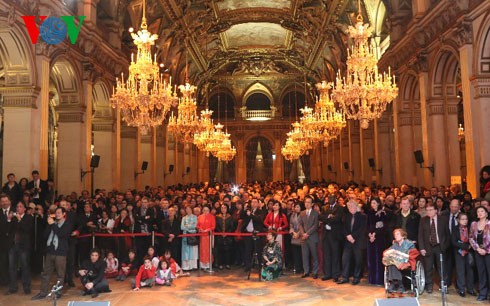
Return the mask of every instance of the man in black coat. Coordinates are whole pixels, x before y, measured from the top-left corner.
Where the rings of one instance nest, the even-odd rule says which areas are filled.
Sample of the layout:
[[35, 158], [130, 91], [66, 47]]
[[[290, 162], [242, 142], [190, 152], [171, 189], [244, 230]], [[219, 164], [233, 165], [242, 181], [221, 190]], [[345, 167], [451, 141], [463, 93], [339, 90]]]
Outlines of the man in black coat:
[[103, 276], [106, 268], [106, 264], [104, 260], [100, 258], [100, 252], [96, 249], [92, 249], [90, 252], [90, 259], [83, 262], [80, 268], [79, 273], [82, 285], [84, 286], [83, 295], [91, 295], [93, 299], [103, 292], [111, 292], [107, 279]]
[[407, 238], [415, 242], [418, 241], [419, 223], [421, 218], [419, 214], [411, 209], [412, 204], [411, 202], [411, 198], [405, 196], [400, 203], [400, 210], [395, 214], [394, 219], [394, 226], [390, 230], [390, 237], [392, 240], [392, 231], [397, 228], [403, 228], [407, 233]]
[[[46, 245], [46, 256], [44, 269], [41, 275], [41, 288], [39, 293], [32, 298], [32, 300], [38, 300], [43, 299], [47, 296], [51, 275], [56, 269], [57, 281], [62, 285], [64, 280], [66, 267], [66, 259], [69, 248], [69, 239], [72, 227], [66, 220], [66, 212], [64, 208], [60, 207], [56, 209], [55, 216], [48, 216], [47, 221], [48, 225], [44, 233], [47, 240]], [[59, 297], [61, 294], [57, 293]]]
[[[243, 221], [241, 229], [243, 233], [252, 233], [263, 232], [265, 229], [263, 221], [264, 221], [264, 216], [262, 211], [259, 207], [259, 203], [258, 199], [254, 198], [251, 201], [250, 205], [247, 209], [243, 210], [240, 217]], [[244, 255], [245, 271], [249, 272], [252, 266], [252, 254], [255, 246], [255, 250], [259, 255], [262, 251], [261, 237], [245, 236], [243, 240], [244, 242]]]
[[26, 294], [31, 294], [31, 289], [30, 262], [29, 258], [31, 247], [31, 236], [33, 228], [33, 216], [26, 214], [26, 208], [24, 202], [19, 202], [16, 208], [16, 216], [11, 215], [9, 222], [11, 223], [8, 243], [10, 244], [9, 257], [9, 272], [10, 278], [8, 294], [12, 294], [18, 291], [17, 278], [18, 265], [20, 265], [21, 269], [21, 273], [24, 292]]
[[2, 192], [9, 196], [11, 201], [14, 210], [18, 202], [22, 200], [22, 198], [23, 194], [19, 184], [16, 181], [15, 175], [13, 173], [9, 173], [7, 176], [8, 182], [5, 183], [2, 189]]
[[332, 278], [336, 282], [337, 282], [341, 272], [341, 262], [340, 258], [343, 239], [343, 225], [342, 221], [345, 214], [345, 207], [340, 206], [337, 202], [336, 196], [332, 194], [333, 195], [329, 195], [327, 204], [323, 207], [322, 212], [319, 217], [319, 221], [323, 222], [322, 233], [324, 261], [323, 268], [324, 275], [322, 278], [323, 282]]
[[168, 208], [168, 218], [162, 221], [161, 226], [161, 232], [166, 236], [163, 239], [163, 251], [170, 250], [173, 258], [175, 258], [179, 265], [181, 264], [180, 259], [181, 258], [180, 253], [181, 248], [180, 247], [180, 239], [178, 236], [181, 230], [181, 221], [177, 218], [175, 208]]
[[438, 271], [440, 271], [440, 255], [445, 253], [449, 246], [450, 242], [450, 238], [447, 218], [437, 214], [437, 206], [433, 203], [428, 203], [426, 207], [427, 216], [421, 219], [419, 227], [419, 233], [418, 244], [423, 260], [425, 273], [426, 289], [429, 294], [433, 292], [433, 267], [435, 262]]
[[344, 236], [346, 240], [344, 246], [344, 251], [342, 259], [342, 280], [337, 281], [337, 284], [344, 284], [348, 282], [351, 269], [351, 262], [353, 257], [355, 265], [352, 284], [355, 285], [359, 284], [362, 272], [362, 267], [363, 255], [367, 246], [367, 217], [363, 212], [359, 211], [358, 203], [354, 200], [350, 200], [347, 204], [348, 210], [349, 213], [345, 215], [344, 224]]
[[8, 219], [12, 217], [13, 212], [11, 208], [11, 202], [9, 196], [3, 193], [0, 197], [1, 212], [0, 215], [0, 285], [4, 286], [9, 283], [8, 278], [9, 254], [9, 250], [11, 243], [9, 243], [10, 225]]
[[32, 178], [34, 179], [27, 184], [27, 188], [31, 193], [32, 197], [32, 201], [36, 204], [40, 204], [46, 207], [46, 200], [48, 192], [49, 187], [47, 181], [41, 180], [40, 177], [39, 173], [37, 170], [33, 170], [35, 171], [32, 171]]

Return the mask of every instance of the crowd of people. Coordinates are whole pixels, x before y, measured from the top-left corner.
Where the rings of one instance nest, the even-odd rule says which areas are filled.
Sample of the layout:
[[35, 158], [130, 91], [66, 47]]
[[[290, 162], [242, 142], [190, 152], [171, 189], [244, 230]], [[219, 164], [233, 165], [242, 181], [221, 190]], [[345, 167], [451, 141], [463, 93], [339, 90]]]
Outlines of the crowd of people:
[[[335, 283], [356, 285], [366, 276], [369, 284], [384, 285], [383, 252], [388, 248], [403, 251], [420, 259], [424, 263], [427, 293], [433, 292], [434, 270], [440, 271], [440, 253], [445, 257], [445, 282], [450, 287], [454, 278], [455, 288], [460, 295], [478, 295], [478, 300], [487, 300], [490, 274], [490, 221], [488, 215], [490, 191], [490, 165], [481, 170], [481, 194], [474, 196], [457, 185], [426, 188], [406, 185], [385, 187], [359, 185], [353, 182], [341, 185], [331, 182], [260, 182], [238, 185], [224, 183], [180, 185], [166, 187], [146, 187], [144, 191], [130, 190], [125, 192], [98, 190], [92, 196], [85, 190], [80, 194], [56, 195], [51, 184], [40, 179], [37, 171], [32, 171], [32, 181], [16, 182], [15, 175], [10, 173], [0, 196], [0, 277], [1, 285], [8, 286], [7, 295], [18, 292], [18, 276], [20, 272], [24, 293], [31, 294], [31, 273], [41, 273], [41, 290], [33, 299], [44, 299], [49, 292], [51, 274], [56, 273], [57, 281], [75, 287], [75, 277], [79, 278], [85, 295], [97, 296], [100, 292], [110, 292], [108, 278], [123, 282], [130, 276], [133, 290], [160, 285], [171, 286], [175, 278], [189, 275], [197, 269], [230, 269], [234, 266], [242, 267], [248, 273], [253, 267], [255, 252], [261, 265], [260, 275], [263, 280], [274, 280], [286, 270], [316, 279], [321, 275], [324, 281], [332, 279]], [[396, 268], [390, 267], [390, 290], [400, 290], [399, 275], [396, 271], [414, 264], [410, 261]], [[92, 233], [105, 234], [97, 236], [93, 246]]]

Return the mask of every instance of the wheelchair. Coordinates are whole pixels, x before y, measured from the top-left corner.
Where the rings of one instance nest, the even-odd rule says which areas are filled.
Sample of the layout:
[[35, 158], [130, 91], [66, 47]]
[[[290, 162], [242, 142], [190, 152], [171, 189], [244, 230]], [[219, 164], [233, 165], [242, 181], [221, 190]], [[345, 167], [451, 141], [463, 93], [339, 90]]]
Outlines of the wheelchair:
[[386, 297], [389, 298], [404, 296], [406, 295], [418, 298], [419, 296], [423, 294], [425, 287], [425, 274], [423, 265], [421, 261], [417, 259], [416, 266], [414, 270], [410, 268], [401, 271], [402, 273], [402, 282], [405, 288], [409, 288], [411, 289], [402, 293], [395, 293], [389, 292], [388, 267], [385, 266], [384, 275], [384, 282]]

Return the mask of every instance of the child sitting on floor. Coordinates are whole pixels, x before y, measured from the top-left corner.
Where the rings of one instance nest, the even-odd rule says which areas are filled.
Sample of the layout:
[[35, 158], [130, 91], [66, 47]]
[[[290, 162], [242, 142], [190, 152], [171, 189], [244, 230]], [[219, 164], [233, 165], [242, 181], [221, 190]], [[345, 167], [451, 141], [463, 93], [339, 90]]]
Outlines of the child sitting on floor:
[[113, 278], [117, 276], [118, 274], [119, 263], [117, 258], [114, 257], [114, 253], [111, 251], [109, 251], [105, 260], [106, 264], [105, 275], [106, 278]]
[[136, 258], [136, 254], [134, 250], [130, 249], [128, 252], [128, 257], [121, 263], [121, 267], [119, 271], [118, 275], [116, 278], [117, 281], [123, 281], [129, 276], [133, 276], [137, 275], [140, 265], [137, 259]]
[[149, 256], [144, 257], [144, 264], [141, 266], [135, 279], [132, 280], [132, 286], [133, 290], [137, 291], [142, 287], [150, 287], [150, 288], [154, 285], [155, 281], [155, 277], [156, 269], [152, 264], [151, 260]]
[[171, 286], [172, 280], [172, 274], [171, 270], [168, 266], [167, 262], [165, 261], [161, 261], [159, 265], [159, 268], [156, 273], [156, 281], [155, 279], [156, 284], [160, 285]]

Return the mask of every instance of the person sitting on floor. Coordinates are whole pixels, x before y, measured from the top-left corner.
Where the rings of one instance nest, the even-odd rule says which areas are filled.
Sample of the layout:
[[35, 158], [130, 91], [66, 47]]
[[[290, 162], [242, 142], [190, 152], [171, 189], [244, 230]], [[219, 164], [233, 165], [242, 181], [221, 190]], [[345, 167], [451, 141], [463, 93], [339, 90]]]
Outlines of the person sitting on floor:
[[261, 279], [268, 281], [278, 278], [281, 273], [283, 265], [282, 262], [282, 250], [280, 244], [276, 240], [277, 234], [274, 232], [269, 232], [266, 237], [267, 239], [267, 243], [263, 250], [262, 256], [264, 261], [264, 265], [261, 272]]
[[156, 273], [156, 279], [155, 281], [157, 285], [160, 285], [171, 286], [172, 280], [172, 272], [167, 263], [165, 260], [162, 260], [159, 265], [159, 268]]
[[419, 251], [415, 247], [414, 243], [407, 239], [407, 232], [400, 228], [398, 228], [393, 231], [394, 240], [392, 246], [383, 253], [383, 264], [388, 268], [388, 280], [390, 284], [388, 290], [391, 293], [395, 291], [402, 293], [405, 291], [402, 280], [402, 275], [401, 271], [407, 269], [415, 270], [416, 264], [416, 259], [419, 255]]
[[130, 249], [128, 252], [128, 257], [122, 262], [120, 270], [118, 275], [116, 278], [117, 281], [123, 281], [129, 276], [136, 276], [138, 272], [140, 265], [136, 258], [136, 255], [134, 250]]
[[100, 257], [100, 251], [97, 249], [92, 249], [90, 252], [90, 259], [83, 262], [80, 268], [79, 273], [82, 285], [84, 286], [84, 290], [82, 291], [82, 295], [91, 295], [93, 299], [103, 292], [111, 292], [107, 280], [104, 276], [104, 272], [106, 267], [106, 263]]
[[106, 278], [114, 278], [118, 275], [119, 271], [118, 270], [119, 266], [119, 262], [117, 258], [115, 258], [113, 251], [109, 251], [105, 260], [106, 264], [105, 275]]
[[164, 261], [166, 261], [168, 265], [172, 272], [172, 277], [174, 278], [186, 276], [190, 276], [190, 272], [184, 272], [178, 264], [171, 256], [171, 251], [167, 249], [164, 253], [164, 256], [159, 260]]
[[155, 281], [156, 268], [152, 265], [151, 257], [147, 256], [144, 259], [144, 264], [140, 267], [135, 279], [132, 279], [132, 287], [134, 291], [138, 291], [141, 287], [150, 287], [150, 288], [154, 285]]

